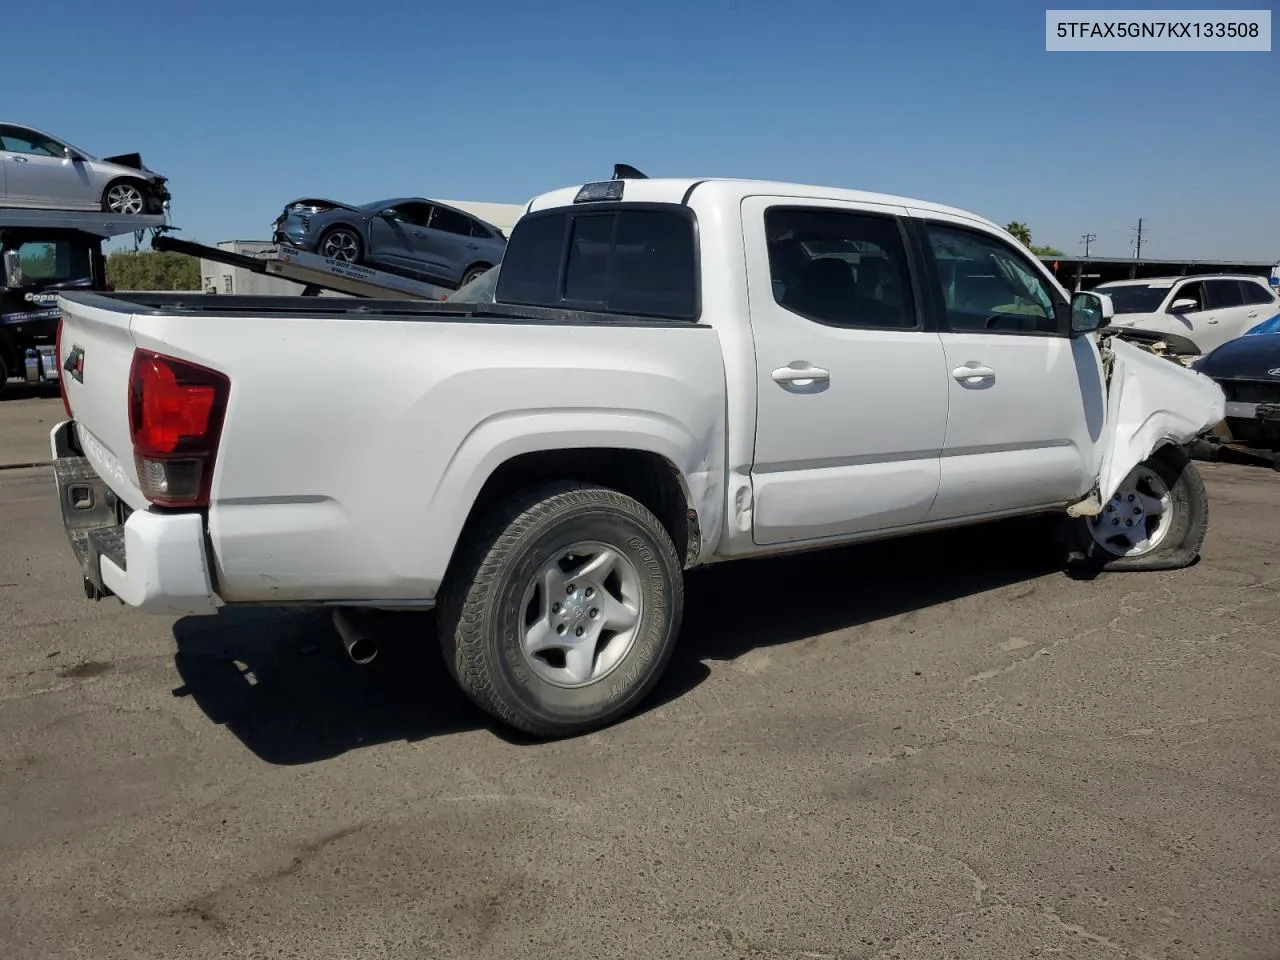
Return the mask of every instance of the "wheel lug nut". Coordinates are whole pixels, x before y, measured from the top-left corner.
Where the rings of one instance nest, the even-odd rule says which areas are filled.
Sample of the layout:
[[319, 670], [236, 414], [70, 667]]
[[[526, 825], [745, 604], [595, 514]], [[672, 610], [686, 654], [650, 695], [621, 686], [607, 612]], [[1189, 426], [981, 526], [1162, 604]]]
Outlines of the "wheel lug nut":
[[585, 591], [585, 597], [589, 599], [593, 597], [595, 593], [594, 588], [588, 586]]
[[576, 585], [573, 583], [569, 583], [566, 587], [566, 595], [573, 595], [576, 591]]
[[579, 626], [575, 631], [575, 635], [578, 637], [582, 637], [585, 631], [583, 627]]
[[1140, 507], [1135, 506], [1133, 509], [1133, 513], [1138, 516], [1142, 512]]
[[1127, 500], [1132, 503], [1135, 499], [1135, 495], [1131, 493], [1131, 494], [1128, 495]]
[[1134, 524], [1133, 523], [1131, 519], [1126, 519], [1125, 524], [1130, 527]]
[[552, 604], [552, 613], [558, 613], [562, 610], [561, 605], [558, 601]]
[[599, 616], [599, 612], [597, 608], [591, 608], [589, 611], [590, 618], [595, 619]]
[[558, 635], [563, 635], [566, 633], [567, 629], [566, 625], [560, 624], [556, 626], [556, 631]]

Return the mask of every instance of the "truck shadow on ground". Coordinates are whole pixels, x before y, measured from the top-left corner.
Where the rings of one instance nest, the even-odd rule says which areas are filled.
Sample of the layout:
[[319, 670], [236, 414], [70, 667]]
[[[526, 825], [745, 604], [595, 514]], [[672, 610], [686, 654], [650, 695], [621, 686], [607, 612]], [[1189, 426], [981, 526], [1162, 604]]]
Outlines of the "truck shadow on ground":
[[[360, 667], [349, 660], [325, 610], [234, 609], [212, 617], [184, 618], [175, 623], [175, 665], [183, 683], [174, 696], [190, 696], [213, 722], [224, 725], [265, 762], [286, 765], [317, 762], [357, 748], [392, 741], [415, 741], [464, 730], [487, 729], [511, 743], [531, 743], [488, 719], [451, 683], [435, 641], [435, 618], [429, 614], [374, 614], [381, 648], [374, 662]], [[779, 645], [956, 600], [1061, 570], [1047, 524], [1033, 518], [834, 550], [715, 566], [689, 574], [681, 642], [664, 677], [639, 714], [686, 694], [711, 674], [708, 662], [731, 660], [753, 649]]]

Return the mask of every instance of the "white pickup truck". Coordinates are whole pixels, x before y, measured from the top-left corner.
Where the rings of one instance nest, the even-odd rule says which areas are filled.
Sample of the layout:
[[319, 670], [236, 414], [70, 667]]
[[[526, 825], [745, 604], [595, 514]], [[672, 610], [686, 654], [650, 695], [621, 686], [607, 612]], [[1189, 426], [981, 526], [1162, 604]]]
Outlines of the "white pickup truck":
[[[665, 668], [681, 627], [684, 570], [713, 562], [825, 547], [1034, 512], [1060, 513], [1079, 562], [1115, 569], [1171, 569], [1194, 561], [1207, 527], [1206, 490], [1180, 446], [1222, 420], [1225, 398], [1212, 380], [1098, 332], [1109, 313], [1106, 297], [1068, 294], [1012, 236], [981, 217], [931, 203], [839, 189], [734, 180], [613, 179], [540, 195], [513, 230], [490, 303], [74, 293], [63, 296], [59, 357], [69, 418], [51, 433], [63, 516], [91, 598], [112, 595], [146, 612], [213, 615], [223, 604], [323, 604], [340, 608], [435, 608], [445, 663], [471, 698], [501, 720], [539, 736], [567, 735], [611, 722], [637, 707]], [[353, 612], [336, 617], [349, 647], [369, 653]]]

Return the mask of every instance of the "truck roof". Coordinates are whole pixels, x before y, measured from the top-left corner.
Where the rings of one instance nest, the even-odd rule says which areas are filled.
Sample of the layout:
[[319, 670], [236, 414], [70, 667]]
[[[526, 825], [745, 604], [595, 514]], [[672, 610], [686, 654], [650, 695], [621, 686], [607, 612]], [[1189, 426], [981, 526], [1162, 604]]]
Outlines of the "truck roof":
[[[726, 178], [654, 178], [654, 179], [625, 179], [622, 201], [686, 204], [695, 190], [715, 192], [720, 200], [735, 204], [749, 196], [770, 195], [798, 198], [833, 200], [907, 207], [926, 212], [948, 214], [968, 219], [1003, 232], [1003, 228], [991, 221], [969, 211], [928, 201], [886, 194], [835, 187], [790, 182]], [[571, 205], [583, 183], [540, 194], [531, 200], [526, 212]]]

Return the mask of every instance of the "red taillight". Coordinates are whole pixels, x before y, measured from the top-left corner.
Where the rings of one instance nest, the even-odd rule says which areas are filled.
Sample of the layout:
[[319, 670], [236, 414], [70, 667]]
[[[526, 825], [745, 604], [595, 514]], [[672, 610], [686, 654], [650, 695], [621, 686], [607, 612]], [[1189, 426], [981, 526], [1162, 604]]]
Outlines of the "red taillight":
[[214, 462], [231, 384], [225, 375], [191, 363], [141, 350], [135, 350], [130, 377], [129, 416], [140, 490], [151, 502], [164, 507], [198, 507], [207, 506]]
[[69, 402], [68, 392], [65, 382], [66, 372], [61, 369], [63, 363], [62, 346], [61, 348], [64, 319], [60, 314], [56, 330], [55, 343], [55, 362], [59, 365], [58, 378], [61, 397], [68, 420], [74, 418]]

